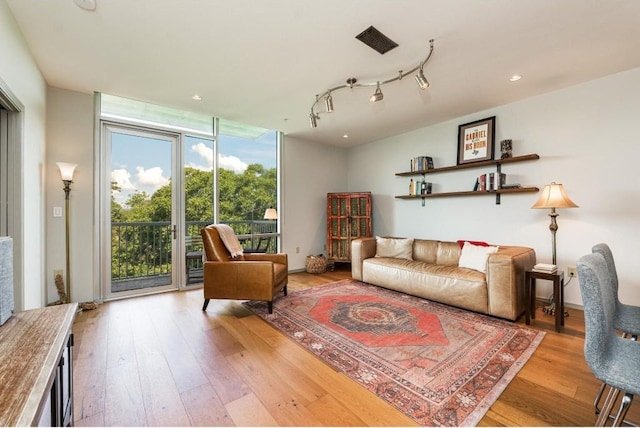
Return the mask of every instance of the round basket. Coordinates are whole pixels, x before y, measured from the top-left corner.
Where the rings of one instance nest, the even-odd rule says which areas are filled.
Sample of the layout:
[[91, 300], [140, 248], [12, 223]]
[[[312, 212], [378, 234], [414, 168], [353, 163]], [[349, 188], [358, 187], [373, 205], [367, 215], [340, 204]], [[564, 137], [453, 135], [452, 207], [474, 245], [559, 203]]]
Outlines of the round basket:
[[306, 257], [305, 269], [307, 273], [322, 273], [326, 272], [327, 263], [326, 258], [322, 255], [310, 255]]

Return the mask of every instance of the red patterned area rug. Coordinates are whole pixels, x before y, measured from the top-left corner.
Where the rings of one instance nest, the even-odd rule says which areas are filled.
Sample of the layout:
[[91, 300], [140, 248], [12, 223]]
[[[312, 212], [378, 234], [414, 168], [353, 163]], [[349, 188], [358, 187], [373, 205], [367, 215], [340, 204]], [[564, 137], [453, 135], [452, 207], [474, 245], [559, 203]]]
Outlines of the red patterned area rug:
[[268, 315], [265, 302], [245, 302], [251, 310], [326, 362], [362, 385], [410, 417], [423, 426], [475, 426], [540, 344], [544, 333], [506, 321], [470, 312], [352, 280], [345, 280], [292, 293], [275, 301], [272, 315]]

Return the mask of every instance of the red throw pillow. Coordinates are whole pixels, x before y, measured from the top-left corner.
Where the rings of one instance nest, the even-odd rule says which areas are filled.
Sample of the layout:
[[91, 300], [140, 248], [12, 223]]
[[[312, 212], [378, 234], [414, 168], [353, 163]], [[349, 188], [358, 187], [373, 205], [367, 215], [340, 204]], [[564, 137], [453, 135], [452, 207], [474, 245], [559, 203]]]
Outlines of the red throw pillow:
[[461, 240], [457, 240], [457, 242], [461, 249], [464, 245], [464, 242], [468, 242], [473, 245], [487, 247], [491, 245], [487, 243], [481, 241]]

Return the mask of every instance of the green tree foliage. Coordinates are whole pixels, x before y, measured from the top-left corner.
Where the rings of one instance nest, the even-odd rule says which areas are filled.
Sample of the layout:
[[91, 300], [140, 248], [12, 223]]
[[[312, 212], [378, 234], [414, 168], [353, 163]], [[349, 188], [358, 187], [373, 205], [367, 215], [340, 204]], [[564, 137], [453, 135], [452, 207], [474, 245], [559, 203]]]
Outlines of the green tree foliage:
[[[149, 272], [150, 266], [167, 268], [171, 239], [171, 211], [172, 207], [170, 182], [150, 195], [145, 192], [134, 192], [122, 206], [111, 197], [111, 214], [113, 223], [152, 222], [158, 224], [152, 227], [124, 226], [113, 230], [112, 242], [113, 276], [143, 276], [155, 273]], [[220, 222], [240, 221], [261, 220], [267, 207], [276, 206], [276, 168], [266, 169], [261, 164], [250, 164], [243, 173], [239, 174], [223, 169], [219, 170], [219, 202]], [[187, 222], [213, 222], [214, 203], [213, 188], [213, 172], [187, 167], [185, 171], [185, 209]], [[236, 233], [250, 233], [248, 222], [244, 227], [238, 224]], [[158, 248], [158, 242], [164, 243], [164, 248]], [[113, 182], [112, 189], [119, 190]], [[193, 231], [188, 231], [188, 235], [194, 235]], [[195, 225], [194, 229], [198, 230], [200, 226]]]

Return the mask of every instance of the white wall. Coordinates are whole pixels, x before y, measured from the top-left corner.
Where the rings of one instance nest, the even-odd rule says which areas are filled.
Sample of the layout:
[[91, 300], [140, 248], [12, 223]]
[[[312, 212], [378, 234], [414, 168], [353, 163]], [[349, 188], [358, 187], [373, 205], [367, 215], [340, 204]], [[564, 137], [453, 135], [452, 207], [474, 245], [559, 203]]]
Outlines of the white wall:
[[0, 2], [0, 77], [24, 107], [22, 125], [24, 142], [21, 167], [22, 175], [22, 225], [23, 235], [22, 258], [25, 266], [20, 274], [23, 280], [23, 293], [19, 298], [23, 303], [23, 309], [40, 308], [45, 302], [45, 296], [43, 272], [44, 266], [44, 180], [45, 136], [46, 112], [46, 84], [38, 68], [16, 23], [5, 2]]
[[[70, 194], [70, 280], [72, 300], [78, 302], [92, 301], [100, 296], [93, 296], [93, 231], [94, 183], [93, 162], [94, 158], [93, 141], [94, 130], [93, 115], [93, 95], [49, 87], [47, 98], [47, 122], [46, 195], [46, 234], [47, 238], [45, 278], [47, 286], [47, 302], [57, 301], [58, 297], [54, 282], [54, 269], [65, 270], [65, 219], [64, 215], [65, 199], [61, 178], [56, 162], [77, 163]], [[63, 217], [52, 217], [53, 207], [62, 207]]]
[[[467, 239], [482, 240], [497, 244], [523, 245], [534, 248], [539, 262], [551, 263], [551, 238], [548, 211], [530, 209], [539, 194], [503, 195], [501, 205], [496, 205], [493, 196], [428, 199], [424, 208], [419, 200], [398, 200], [393, 196], [408, 193], [409, 177], [396, 177], [394, 173], [409, 170], [409, 158], [419, 155], [433, 156], [436, 167], [456, 165], [458, 125], [496, 115], [496, 151], [499, 158], [499, 140], [512, 138], [514, 155], [538, 153], [541, 160], [503, 166], [508, 181], [541, 188], [551, 181], [563, 183], [566, 191], [580, 208], [559, 210], [557, 241], [557, 263], [561, 269], [575, 265], [577, 259], [590, 251], [593, 244], [607, 242], [614, 253], [620, 281], [620, 299], [627, 304], [640, 305], [640, 275], [635, 268], [640, 252], [640, 182], [637, 175], [638, 122], [640, 114], [640, 68], [561, 90], [350, 149], [348, 163], [348, 186], [350, 190], [369, 190], [373, 192], [374, 234], [448, 240]], [[492, 169], [482, 168], [428, 175], [434, 192], [472, 190], [476, 176]], [[572, 281], [564, 291], [567, 304], [582, 305], [578, 282]], [[550, 283], [538, 288], [539, 297], [548, 297], [551, 293]]]
[[[326, 193], [347, 191], [347, 150], [298, 139], [285, 137], [283, 151], [283, 200], [284, 212], [282, 218], [282, 251], [288, 253], [289, 270], [304, 270], [307, 255], [326, 253]], [[300, 251], [296, 252], [298, 246]]]

